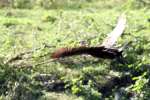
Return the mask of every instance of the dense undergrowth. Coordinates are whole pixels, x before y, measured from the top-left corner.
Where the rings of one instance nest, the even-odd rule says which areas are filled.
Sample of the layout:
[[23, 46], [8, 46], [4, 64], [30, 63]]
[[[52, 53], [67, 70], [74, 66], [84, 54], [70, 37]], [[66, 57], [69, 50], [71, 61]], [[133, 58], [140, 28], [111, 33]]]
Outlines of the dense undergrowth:
[[[0, 99], [3, 100], [76, 100], [113, 100], [119, 95], [122, 100], [128, 100], [131, 98], [141, 100], [148, 100], [150, 97], [149, 75], [150, 65], [150, 19], [149, 0], [131, 0], [127, 1], [123, 0], [112, 0], [108, 1], [104, 0], [81, 0], [75, 1], [71, 0], [67, 0], [63, 3], [56, 0], [47, 0], [44, 2], [41, 0], [36, 0], [36, 5], [32, 6], [31, 0], [24, 1], [26, 0], [16, 0], [0, 10], [0, 29], [1, 27], [0, 36], [0, 59]], [[83, 42], [90, 46], [95, 46], [100, 45], [105, 37], [112, 31], [116, 24], [118, 16], [122, 14], [124, 11], [127, 17], [127, 25], [123, 36], [118, 40], [117, 46], [122, 46], [125, 42], [131, 41], [130, 45], [124, 50], [123, 55], [126, 61], [126, 64], [122, 64], [114, 60], [95, 59], [89, 56], [77, 56], [61, 59], [61, 61], [51, 61], [51, 53], [58, 48], [63, 47], [73, 47], [80, 46]], [[17, 54], [30, 51], [32, 52], [25, 54], [23, 58], [18, 58], [12, 62], [6, 63], [8, 60]]]

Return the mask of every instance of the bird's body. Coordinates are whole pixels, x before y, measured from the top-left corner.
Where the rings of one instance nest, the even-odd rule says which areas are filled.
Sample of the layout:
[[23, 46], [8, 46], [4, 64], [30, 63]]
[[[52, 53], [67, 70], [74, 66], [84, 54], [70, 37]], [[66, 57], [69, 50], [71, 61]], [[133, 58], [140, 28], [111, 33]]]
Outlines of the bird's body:
[[93, 57], [102, 58], [112, 59], [117, 57], [120, 56], [121, 56], [121, 51], [117, 50], [119, 49], [114, 49], [106, 48], [103, 46], [99, 47], [84, 47], [70, 48], [61, 48], [56, 51], [52, 54], [52, 58], [55, 58], [66, 57], [75, 55], [86, 54], [93, 56]]

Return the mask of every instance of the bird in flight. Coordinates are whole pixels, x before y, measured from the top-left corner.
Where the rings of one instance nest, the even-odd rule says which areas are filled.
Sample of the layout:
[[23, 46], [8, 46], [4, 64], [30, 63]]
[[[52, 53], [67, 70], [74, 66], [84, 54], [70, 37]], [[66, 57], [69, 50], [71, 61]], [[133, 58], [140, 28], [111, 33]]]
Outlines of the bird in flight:
[[88, 47], [84, 46], [72, 48], [67, 47], [65, 48], [61, 48], [57, 50], [52, 53], [51, 57], [55, 59], [56, 58], [60, 58], [67, 57], [75, 55], [79, 55], [84, 54], [90, 55], [94, 57], [108, 59], [112, 59], [122, 56], [122, 50], [118, 49], [117, 49], [113, 47], [119, 37], [122, 35], [126, 25], [126, 18], [124, 14], [122, 14], [118, 19], [118, 21], [115, 28], [114, 28], [112, 32], [108, 34], [108, 35], [104, 40], [102, 43], [102, 45], [95, 47]]

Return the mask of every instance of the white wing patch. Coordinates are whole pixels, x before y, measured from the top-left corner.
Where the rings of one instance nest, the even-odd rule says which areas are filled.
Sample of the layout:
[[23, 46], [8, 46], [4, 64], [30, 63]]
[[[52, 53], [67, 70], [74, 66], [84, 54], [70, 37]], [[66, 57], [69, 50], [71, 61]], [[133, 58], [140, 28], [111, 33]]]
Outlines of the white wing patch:
[[104, 41], [103, 40], [102, 46], [106, 46], [104, 47], [109, 48], [113, 47], [113, 46], [117, 40], [122, 34], [125, 28], [126, 24], [126, 16], [123, 14], [119, 17], [118, 22], [116, 26], [112, 32], [108, 35]]

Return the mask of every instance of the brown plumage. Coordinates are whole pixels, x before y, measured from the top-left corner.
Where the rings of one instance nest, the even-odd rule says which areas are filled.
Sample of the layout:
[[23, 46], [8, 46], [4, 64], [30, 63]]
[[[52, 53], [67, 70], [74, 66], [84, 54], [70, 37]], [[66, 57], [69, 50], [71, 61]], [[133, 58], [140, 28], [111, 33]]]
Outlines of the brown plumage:
[[88, 54], [94, 57], [101, 58], [111, 59], [122, 56], [122, 50], [114, 49], [112, 49], [113, 46], [117, 40], [121, 35], [123, 32], [125, 28], [125, 26], [126, 20], [124, 15], [121, 15], [119, 18], [118, 22], [116, 26], [112, 32], [108, 35], [104, 41], [101, 46], [97, 47], [85, 47], [69, 48], [61, 48], [57, 50], [53, 53], [52, 54], [52, 58], [69, 57], [67, 56], [77, 55], [84, 54]]
[[103, 46], [99, 47], [85, 47], [71, 48], [61, 48], [56, 51], [52, 54], [52, 58], [55, 58], [66, 57], [75, 55], [86, 54], [90, 55], [94, 57], [100, 58], [104, 58], [111, 59], [121, 56], [121, 54], [122, 52], [117, 49], [114, 49], [106, 48]]

